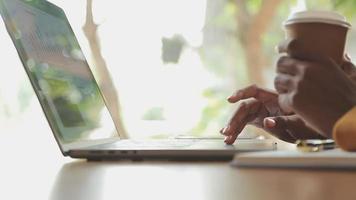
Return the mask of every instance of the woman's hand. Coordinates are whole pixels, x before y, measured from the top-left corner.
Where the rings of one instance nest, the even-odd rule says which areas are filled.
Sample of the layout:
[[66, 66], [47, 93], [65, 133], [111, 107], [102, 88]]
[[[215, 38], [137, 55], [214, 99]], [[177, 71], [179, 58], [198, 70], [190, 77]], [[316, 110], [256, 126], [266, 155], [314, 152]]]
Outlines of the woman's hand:
[[297, 115], [290, 113], [284, 112], [279, 105], [278, 100], [278, 95], [276, 92], [260, 88], [254, 85], [240, 90], [227, 99], [231, 103], [241, 102], [238, 108], [226, 127], [219, 132], [226, 136], [225, 143], [232, 144], [247, 124], [250, 124], [263, 129], [282, 140], [289, 142], [294, 142], [298, 139], [308, 139], [323, 138], [321, 135], [306, 125], [302, 119]]
[[279, 94], [279, 103], [284, 110], [290, 111], [295, 113], [302, 117], [311, 127], [321, 133], [326, 137], [331, 138], [333, 126], [337, 120], [354, 106], [356, 105], [356, 84], [352, 80], [355, 71], [352, 64], [339, 66], [331, 60], [327, 59], [323, 61], [314, 62], [304, 61], [285, 56], [280, 58], [277, 64], [277, 71], [278, 75], [275, 79], [275, 87]]

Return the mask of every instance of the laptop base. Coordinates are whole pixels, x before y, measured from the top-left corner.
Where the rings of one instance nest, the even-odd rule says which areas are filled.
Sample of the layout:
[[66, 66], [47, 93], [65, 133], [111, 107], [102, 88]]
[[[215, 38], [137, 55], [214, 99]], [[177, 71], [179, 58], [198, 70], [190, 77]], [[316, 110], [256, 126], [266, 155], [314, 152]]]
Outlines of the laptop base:
[[[256, 139], [245, 139], [239, 140], [233, 145], [225, 145], [221, 139], [183, 140], [172, 139], [174, 140], [159, 140], [143, 141], [143, 145], [136, 141], [132, 142], [130, 146], [131, 140], [124, 140], [109, 144], [90, 147], [82, 149], [71, 150], [67, 153], [70, 157], [75, 158], [86, 159], [90, 161], [117, 160], [132, 160], [136, 161], [145, 160], [163, 160], [186, 161], [223, 161], [232, 160], [235, 154], [240, 152], [263, 151], [277, 150], [277, 145], [275, 141], [267, 139], [266, 140]], [[175, 146], [171, 146], [172, 142], [177, 144]], [[157, 145], [158, 143], [162, 143], [162, 145]], [[153, 145], [149, 145], [152, 141]], [[121, 147], [120, 143], [124, 143]], [[169, 144], [166, 146], [163, 144]]]

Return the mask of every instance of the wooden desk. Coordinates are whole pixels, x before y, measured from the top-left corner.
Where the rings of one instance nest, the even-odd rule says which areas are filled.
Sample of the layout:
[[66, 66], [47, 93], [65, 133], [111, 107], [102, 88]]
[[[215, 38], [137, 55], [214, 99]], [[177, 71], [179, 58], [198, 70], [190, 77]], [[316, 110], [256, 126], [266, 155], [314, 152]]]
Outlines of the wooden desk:
[[278, 170], [234, 169], [230, 167], [227, 163], [171, 163], [167, 162], [131, 163], [97, 163], [73, 162], [64, 165], [59, 171], [56, 179], [53, 185], [50, 195], [52, 199], [60, 200], [67, 199], [84, 199], [88, 200], [95, 199], [189, 199], [196, 200], [241, 199], [245, 200], [250, 199], [269, 199], [273, 200], [282, 199], [284, 200], [289, 199], [356, 199], [356, 173], [352, 172], [320, 171]]
[[258, 200], [265, 199], [277, 200], [310, 199], [314, 200], [341, 199], [356, 199], [356, 171], [330, 171], [274, 169], [238, 169], [230, 167], [228, 163], [220, 162], [107, 162], [94, 162], [78, 161], [62, 157], [55, 142], [53, 137], [48, 130], [34, 131], [30, 122], [28, 126], [24, 125], [26, 131], [0, 132], [0, 199], [4, 200], [17, 199], [27, 199], [40, 200], [44, 199], [65, 200], [81, 200], [116, 199], [127, 200], [131, 199], [164, 200], [219, 200], [240, 199], [245, 200], [254, 199]]
[[350, 171], [332, 171], [257, 169], [237, 169], [230, 167], [228, 163], [218, 162], [182, 162], [97, 162], [75, 161], [64, 159], [57, 153], [48, 158], [38, 159], [27, 158], [11, 160], [3, 160], [1, 165], [0, 180], [1, 189], [0, 199], [29, 199], [78, 200], [121, 199], [126, 200], [133, 199], [168, 200], [166, 199], [179, 200], [185, 199], [200, 200], [240, 199], [244, 200], [253, 199], [259, 200], [263, 199], [280, 200], [307, 199], [319, 200], [336, 199], [356, 199], [356, 172]]

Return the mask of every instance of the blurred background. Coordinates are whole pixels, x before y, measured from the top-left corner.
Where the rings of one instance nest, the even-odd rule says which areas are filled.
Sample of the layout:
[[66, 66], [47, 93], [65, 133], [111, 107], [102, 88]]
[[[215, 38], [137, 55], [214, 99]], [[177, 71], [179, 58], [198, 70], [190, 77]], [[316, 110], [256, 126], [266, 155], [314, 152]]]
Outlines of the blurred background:
[[[273, 89], [274, 66], [278, 56], [274, 48], [284, 37], [282, 24], [291, 12], [308, 9], [313, 10], [334, 10], [346, 16], [352, 25], [356, 25], [356, 1], [348, 0], [199, 0], [174, 0], [130, 1], [118, 0], [114, 1], [104, 0], [49, 0], [64, 9], [107, 100], [116, 123], [120, 128], [119, 132], [126, 137], [143, 138], [161, 138], [185, 134], [196, 136], [218, 136], [218, 131], [224, 126], [236, 107], [227, 103], [226, 98], [237, 89], [254, 83], [262, 87]], [[48, 126], [36, 97], [2, 21], [0, 21], [0, 53], [1, 57], [0, 88], [0, 135], [29, 128], [40, 131]], [[348, 35], [347, 51], [351, 58], [356, 58], [356, 33], [353, 28]], [[250, 127], [244, 133], [251, 136], [259, 134], [257, 130]]]

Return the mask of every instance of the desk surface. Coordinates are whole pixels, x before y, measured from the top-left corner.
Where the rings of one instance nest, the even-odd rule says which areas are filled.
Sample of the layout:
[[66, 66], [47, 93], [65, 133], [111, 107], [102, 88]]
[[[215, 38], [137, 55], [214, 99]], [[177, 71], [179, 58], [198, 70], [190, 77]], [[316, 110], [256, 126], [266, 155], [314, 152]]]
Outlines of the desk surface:
[[141, 162], [137, 163], [123, 162], [88, 163], [84, 161], [78, 161], [63, 163], [48, 163], [44, 160], [40, 163], [31, 163], [24, 161], [22, 166], [18, 163], [5, 172], [2, 168], [1, 179], [2, 191], [0, 195], [0, 199], [39, 199], [72, 200], [123, 199], [178, 199], [210, 200], [221, 199], [284, 199], [323, 199], [356, 199], [356, 173], [352, 172], [322, 171], [317, 171], [257, 169], [233, 169], [226, 163], [185, 163], [163, 162]]
[[340, 199], [356, 199], [356, 171], [331, 171], [276, 169], [237, 169], [231, 167], [225, 162], [88, 162], [81, 160], [75, 160], [62, 157], [51, 134], [46, 131], [27, 133], [2, 133], [0, 141], [0, 156], [1, 160], [0, 169], [0, 199], [30, 199], [79, 200], [116, 199], [152, 199], [156, 200], [177, 199], [211, 200], [220, 199], [240, 199], [244, 200], [253, 199], [269, 199], [273, 200], [284, 199], [311, 199], [315, 200]]

